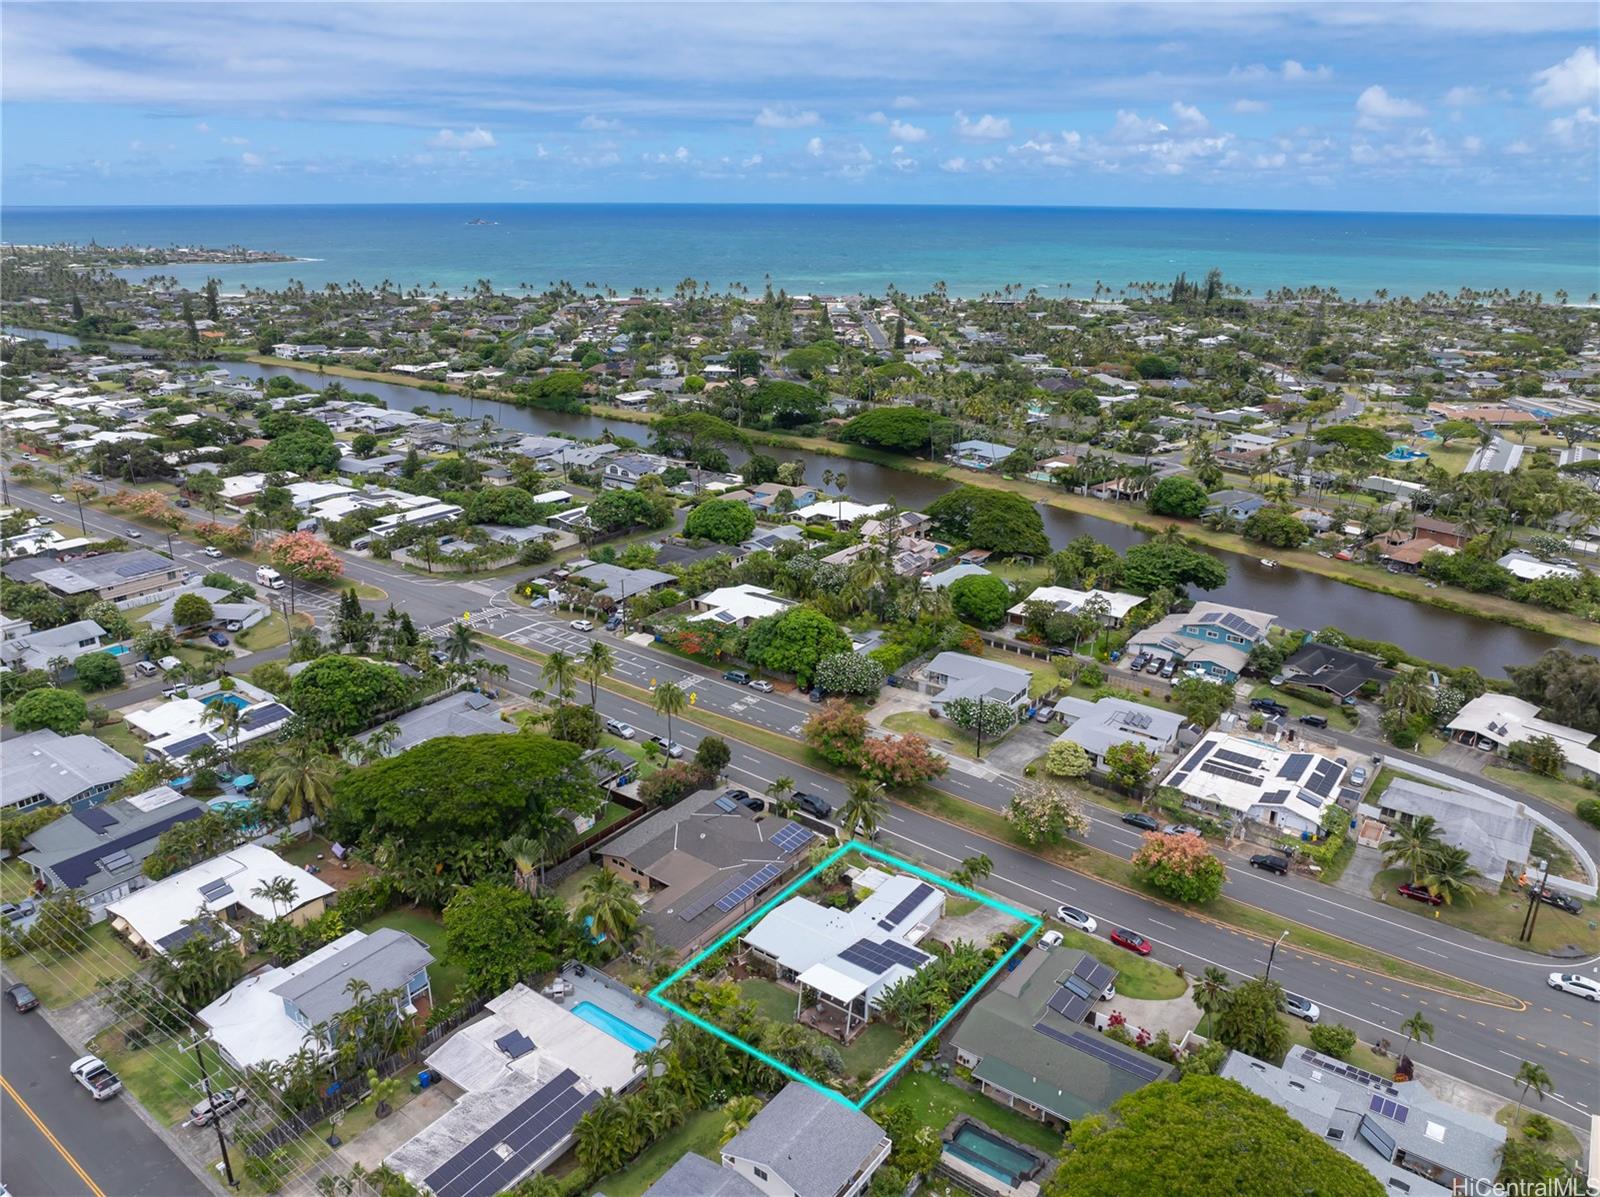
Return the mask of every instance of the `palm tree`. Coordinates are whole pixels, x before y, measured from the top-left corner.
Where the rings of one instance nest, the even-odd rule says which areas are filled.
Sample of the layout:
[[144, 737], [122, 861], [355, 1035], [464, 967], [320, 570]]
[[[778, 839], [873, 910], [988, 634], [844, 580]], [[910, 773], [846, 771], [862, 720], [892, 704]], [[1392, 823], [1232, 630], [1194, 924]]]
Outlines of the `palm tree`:
[[207, 703], [201, 719], [203, 725], [215, 724], [222, 734], [224, 751], [226, 757], [231, 764], [233, 748], [242, 725], [240, 705], [220, 700]]
[[456, 665], [466, 667], [476, 654], [477, 646], [477, 634], [468, 623], [462, 621], [453, 624], [444, 643], [444, 649], [447, 660]]
[[591, 710], [597, 709], [597, 693], [599, 684], [615, 666], [615, 655], [608, 645], [597, 640], [591, 642], [587, 653], [582, 660], [582, 671], [591, 688]]
[[667, 682], [658, 686], [654, 695], [654, 708], [657, 713], [665, 716], [667, 723], [667, 739], [669, 744], [673, 741], [672, 726], [673, 715], [683, 711], [687, 704], [687, 695], [680, 686], [672, 682]]
[[1469, 902], [1477, 895], [1471, 882], [1472, 878], [1482, 876], [1471, 864], [1468, 850], [1457, 847], [1442, 847], [1426, 865], [1420, 882], [1433, 896], [1438, 898], [1446, 905], [1451, 905], [1457, 897]]
[[1553, 1088], [1553, 1082], [1543, 1065], [1523, 1060], [1513, 1081], [1521, 1086], [1515, 1114], [1510, 1126], [1515, 1130], [1520, 1126], [1520, 1115], [1528, 1090], [1533, 1089], [1541, 1103], [1545, 1094]]
[[572, 656], [560, 649], [551, 652], [541, 667], [540, 674], [541, 680], [555, 692], [558, 702], [568, 699], [573, 691], [577, 664]]
[[1391, 836], [1382, 846], [1382, 856], [1386, 866], [1401, 862], [1410, 869], [1412, 884], [1416, 882], [1444, 845], [1435, 818], [1425, 815], [1416, 817], [1392, 830]]
[[1230, 986], [1230, 980], [1226, 971], [1216, 966], [1207, 966], [1201, 976], [1195, 980], [1191, 997], [1194, 1003], [1205, 1015], [1208, 1039], [1211, 1034], [1213, 1016], [1226, 999]]
[[862, 780], [850, 784], [847, 788], [847, 796], [840, 812], [841, 826], [847, 837], [874, 838], [881, 824], [886, 811], [887, 804], [883, 796], [884, 788], [880, 783]]
[[775, 812], [786, 817], [793, 811], [795, 804], [792, 796], [795, 791], [795, 784], [793, 779], [787, 776], [782, 776], [771, 780], [764, 793], [773, 800]]
[[976, 883], [991, 875], [993, 871], [993, 862], [985, 853], [962, 860], [959, 866], [951, 875], [951, 880], [959, 885], [970, 888]]
[[1435, 696], [1425, 671], [1417, 668], [1399, 674], [1388, 684], [1383, 698], [1386, 709], [1401, 711], [1408, 716], [1427, 714], [1433, 710]]
[[1400, 1024], [1400, 1029], [1406, 1033], [1405, 1045], [1402, 1050], [1402, 1055], [1414, 1039], [1420, 1043], [1425, 1040], [1432, 1043], [1434, 1036], [1434, 1027], [1419, 1010]]
[[362, 765], [370, 764], [385, 757], [389, 747], [400, 735], [401, 729], [397, 723], [390, 721], [381, 726], [355, 747], [354, 752], [355, 763]]
[[727, 1117], [719, 1142], [724, 1146], [747, 1127], [750, 1122], [763, 1106], [762, 1099], [753, 1095], [740, 1095], [729, 1099], [722, 1107]]
[[576, 914], [587, 922], [593, 936], [602, 936], [621, 946], [629, 937], [639, 917], [639, 906], [632, 887], [608, 869], [602, 869], [586, 880], [581, 889], [581, 898]]
[[500, 847], [513, 860], [516, 885], [533, 893], [537, 884], [537, 872], [540, 849], [538, 841], [526, 835], [515, 835], [502, 841]]
[[314, 820], [323, 821], [332, 805], [333, 787], [338, 775], [337, 761], [314, 739], [299, 737], [280, 744], [260, 777], [266, 808], [272, 811], [284, 811], [289, 822], [296, 822], [309, 813]]
[[258, 883], [252, 891], [252, 896], [270, 901], [275, 915], [278, 916], [278, 909], [281, 902], [285, 911], [291, 909], [298, 892], [296, 883], [291, 877], [279, 876], [271, 880]]

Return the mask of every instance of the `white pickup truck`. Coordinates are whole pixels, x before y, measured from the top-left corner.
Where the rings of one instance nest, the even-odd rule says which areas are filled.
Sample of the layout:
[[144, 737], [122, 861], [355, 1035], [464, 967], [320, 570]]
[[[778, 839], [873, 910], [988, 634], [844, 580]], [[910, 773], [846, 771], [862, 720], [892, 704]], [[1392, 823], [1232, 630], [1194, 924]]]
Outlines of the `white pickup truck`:
[[121, 1081], [100, 1058], [90, 1055], [78, 1059], [69, 1066], [69, 1071], [92, 1095], [96, 1101], [106, 1100], [118, 1094], [122, 1089]]

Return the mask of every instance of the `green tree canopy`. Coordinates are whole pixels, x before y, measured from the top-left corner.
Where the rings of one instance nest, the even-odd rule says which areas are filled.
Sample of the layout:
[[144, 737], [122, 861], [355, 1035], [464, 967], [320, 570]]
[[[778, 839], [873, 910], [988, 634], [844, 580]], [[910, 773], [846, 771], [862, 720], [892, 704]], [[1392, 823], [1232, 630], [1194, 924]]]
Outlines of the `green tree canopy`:
[[1184, 1194], [1188, 1197], [1333, 1197], [1382, 1197], [1384, 1190], [1370, 1172], [1305, 1128], [1285, 1111], [1233, 1081], [1213, 1076], [1193, 1075], [1172, 1084], [1150, 1085], [1119, 1098], [1107, 1114], [1076, 1121], [1059, 1169], [1045, 1187], [1046, 1197], [1081, 1197], [1085, 1194]]
[[12, 713], [12, 723], [18, 731], [25, 732], [41, 729], [49, 729], [63, 736], [74, 734], [87, 716], [86, 700], [77, 692], [45, 687], [28, 691], [16, 704]]
[[1359, 456], [1368, 457], [1378, 457], [1388, 452], [1391, 446], [1390, 438], [1378, 429], [1355, 425], [1335, 425], [1318, 430], [1313, 437], [1318, 443], [1338, 445]]
[[687, 518], [684, 529], [687, 536], [730, 545], [739, 544], [748, 539], [754, 531], [756, 520], [754, 514], [746, 504], [737, 500], [711, 499], [698, 504]]
[[1123, 583], [1136, 592], [1149, 595], [1161, 588], [1180, 593], [1189, 584], [1204, 590], [1216, 589], [1227, 582], [1227, 569], [1219, 560], [1181, 544], [1162, 541], [1149, 541], [1129, 548], [1124, 556]]
[[793, 674], [802, 687], [808, 687], [817, 664], [826, 656], [851, 650], [851, 640], [834, 621], [810, 607], [798, 606], [758, 621], [749, 628], [746, 655], [751, 662], [776, 672]]
[[483, 882], [458, 890], [445, 907], [443, 917], [449, 961], [464, 972], [464, 989], [472, 995], [494, 995], [528, 976], [553, 971], [577, 946], [578, 938], [561, 900], [553, 895], [537, 898], [520, 888], [493, 882]]
[[172, 615], [174, 624], [179, 628], [188, 628], [210, 623], [214, 617], [214, 612], [211, 604], [203, 595], [191, 592], [179, 595], [174, 603]]
[[948, 587], [952, 610], [964, 622], [983, 628], [995, 628], [1004, 622], [1011, 600], [1011, 590], [1001, 578], [985, 574], [975, 574], [959, 578]]
[[1297, 548], [1311, 536], [1310, 528], [1285, 507], [1265, 506], [1250, 514], [1244, 522], [1242, 529], [1243, 535], [1248, 539], [1274, 547], [1288, 549]]
[[381, 716], [401, 705], [408, 693], [408, 684], [396, 668], [355, 656], [327, 655], [316, 660], [295, 676], [290, 693], [289, 704], [311, 729], [325, 737], [351, 734], [369, 726]]
[[848, 443], [861, 444], [907, 454], [927, 451], [933, 438], [933, 431], [940, 418], [926, 409], [902, 406], [876, 408], [860, 413], [847, 422], [840, 431], [839, 438]]
[[1003, 555], [1043, 557], [1049, 553], [1050, 547], [1039, 511], [1021, 495], [980, 486], [964, 485], [941, 496], [925, 509], [937, 530], [947, 537]]
[[619, 532], [637, 527], [662, 528], [672, 523], [674, 507], [670, 499], [630, 490], [613, 489], [605, 491], [588, 506], [585, 514], [590, 523], [603, 532]]
[[476, 524], [491, 524], [515, 527], [525, 527], [539, 522], [546, 510], [543, 505], [534, 502], [533, 495], [524, 488], [516, 486], [486, 486], [474, 494], [467, 509], [469, 522]]
[[78, 656], [73, 663], [79, 682], [91, 690], [109, 689], [121, 685], [123, 680], [122, 670], [117, 657], [101, 650]]
[[1154, 514], [1185, 518], [1198, 518], [1205, 510], [1209, 502], [1207, 491], [1197, 482], [1188, 478], [1175, 476], [1161, 479], [1154, 487], [1148, 498], [1148, 507]]

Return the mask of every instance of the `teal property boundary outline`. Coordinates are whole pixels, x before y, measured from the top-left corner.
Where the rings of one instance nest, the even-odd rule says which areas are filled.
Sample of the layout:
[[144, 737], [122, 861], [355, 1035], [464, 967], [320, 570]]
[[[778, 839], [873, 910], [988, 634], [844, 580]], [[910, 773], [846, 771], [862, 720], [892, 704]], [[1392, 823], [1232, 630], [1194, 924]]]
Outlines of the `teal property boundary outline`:
[[[928, 1043], [934, 1040], [954, 1017], [999, 974], [1043, 926], [1042, 919], [866, 844], [852, 842], [843, 844], [679, 968], [649, 992], [648, 997], [659, 1006], [789, 1077], [851, 1108], [864, 1109]], [[893, 1063], [859, 1101], [854, 1101], [669, 1000], [665, 991], [692, 972], [705, 959], [736, 938], [835, 862], [854, 852], [875, 859], [1012, 916], [1028, 925], [1026, 933], [903, 1055]]]

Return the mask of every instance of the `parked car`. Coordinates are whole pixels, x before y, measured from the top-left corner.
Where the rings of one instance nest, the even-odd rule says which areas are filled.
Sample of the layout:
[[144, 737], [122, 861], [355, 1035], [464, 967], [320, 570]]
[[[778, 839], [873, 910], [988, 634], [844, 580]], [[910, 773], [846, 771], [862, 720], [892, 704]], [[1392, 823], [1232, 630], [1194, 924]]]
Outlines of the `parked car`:
[[613, 614], [605, 622], [605, 629], [609, 631], [614, 631], [620, 627], [623, 621], [620, 615]]
[[202, 549], [203, 554], [209, 558], [220, 558], [224, 555], [221, 549], [214, 546], [208, 545]]
[[1163, 679], [1170, 679], [1174, 676], [1180, 661], [1176, 658], [1172, 658], [1167, 660], [1160, 670], [1160, 677]]
[[69, 1072], [80, 1084], [90, 1092], [96, 1101], [107, 1100], [121, 1091], [122, 1087], [120, 1080], [99, 1057], [88, 1055], [75, 1060], [69, 1067]]
[[228, 637], [220, 631], [213, 631], [208, 633], [206, 639], [212, 644], [219, 647], [223, 647], [228, 646], [230, 642]]
[[1359, 786], [1364, 785], [1368, 779], [1368, 770], [1364, 767], [1359, 766], [1351, 771], [1349, 779], [1352, 785]]
[[1183, 823], [1171, 823], [1162, 828], [1163, 834], [1201, 836], [1202, 832], [1196, 827]]
[[1305, 725], [1316, 728], [1326, 728], [1328, 725], [1328, 720], [1326, 716], [1314, 714], [1307, 714], [1299, 717], [1298, 722]]
[[130, 527], [126, 527], [123, 534], [126, 538], [139, 539], [142, 537], [142, 532], [138, 529]]
[[764, 799], [754, 796], [747, 796], [740, 800], [740, 804], [754, 812], [761, 813], [765, 811], [766, 805]]
[[245, 1091], [228, 1088], [215, 1093], [208, 1099], [203, 1100], [192, 1107], [187, 1125], [198, 1127], [204, 1127], [247, 1104], [249, 1099]]
[[1289, 870], [1289, 864], [1288, 859], [1280, 855], [1264, 853], [1251, 856], [1249, 862], [1251, 866], [1281, 875], [1286, 875]]
[[1056, 919], [1066, 925], [1088, 934], [1094, 934], [1097, 929], [1097, 921], [1090, 915], [1081, 909], [1068, 905], [1058, 905], [1056, 912]]
[[1443, 902], [1442, 898], [1432, 893], [1425, 887], [1408, 883], [1404, 883], [1397, 886], [1397, 891], [1401, 896], [1433, 906], [1441, 906]]
[[225, 630], [232, 633], [238, 633], [244, 630], [242, 621], [236, 620], [227, 620], [224, 625]]
[[722, 676], [724, 680], [734, 684], [743, 686], [750, 684], [752, 679], [748, 672], [741, 670], [728, 670]]
[[763, 679], [756, 679], [749, 682], [749, 688], [760, 693], [770, 693], [774, 692], [774, 687], [772, 683]]
[[586, 633], [594, 631], [594, 624], [590, 621], [586, 619], [576, 619], [569, 622], [569, 627], [575, 630]]
[[35, 1009], [39, 1004], [37, 997], [31, 989], [25, 984], [18, 983], [9, 987], [6, 991], [7, 998], [19, 1013], [24, 1013]]
[[1249, 704], [1250, 709], [1278, 716], [1285, 716], [1289, 715], [1289, 709], [1285, 704], [1269, 698], [1257, 698], [1251, 700]]
[[193, 505], [188, 498], [180, 497], [175, 500], [175, 505], [180, 508], [189, 508]]
[[740, 803], [744, 802], [750, 798], [750, 794], [747, 790], [739, 788], [735, 788], [724, 791], [720, 798], [729, 800], [733, 802]]
[[1283, 1007], [1286, 1013], [1303, 1020], [1309, 1024], [1314, 1024], [1320, 1019], [1320, 1009], [1315, 1003], [1300, 995], [1284, 990], [1283, 997]]
[[1580, 974], [1565, 974], [1552, 972], [1548, 978], [1548, 985], [1552, 988], [1584, 998], [1592, 1002], [1600, 1002], [1600, 981]]
[[1571, 914], [1581, 914], [1583, 910], [1582, 904], [1576, 899], [1567, 894], [1546, 887], [1533, 890], [1540, 901]]
[[1114, 926], [1109, 933], [1110, 942], [1146, 957], [1151, 954], [1152, 946], [1149, 940], [1142, 936], [1129, 930]]
[[662, 749], [669, 758], [680, 758], [685, 754], [682, 746], [659, 735], [650, 736], [650, 742], [655, 744]]
[[636, 731], [630, 724], [614, 719], [606, 719], [604, 725], [605, 731], [624, 739], [631, 740], [635, 738]]
[[1145, 668], [1145, 672], [1151, 674], [1159, 674], [1161, 670], [1166, 663], [1166, 659], [1157, 657], [1152, 657], [1148, 662]]
[[65, 495], [58, 493], [54, 493], [50, 495], [50, 502], [57, 504], [64, 504], [66, 501]]
[[1121, 821], [1126, 824], [1140, 828], [1144, 830], [1154, 832], [1160, 830], [1161, 824], [1153, 817], [1142, 812], [1126, 812], [1121, 817]]
[[825, 695], [823, 691], [819, 688], [815, 688], [810, 691], [808, 696], [811, 703], [819, 704], [824, 701]]
[[1048, 725], [1054, 720], [1055, 714], [1054, 708], [1050, 706], [1043, 706], [1035, 713], [1034, 720], [1038, 723], [1044, 725]]
[[818, 795], [803, 791], [795, 791], [791, 797], [799, 807], [808, 813], [819, 818], [827, 818], [832, 814], [833, 808], [825, 799]]
[[1141, 672], [1151, 659], [1151, 655], [1146, 652], [1141, 652], [1132, 659], [1129, 665], [1130, 670], [1135, 673]]

